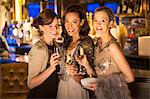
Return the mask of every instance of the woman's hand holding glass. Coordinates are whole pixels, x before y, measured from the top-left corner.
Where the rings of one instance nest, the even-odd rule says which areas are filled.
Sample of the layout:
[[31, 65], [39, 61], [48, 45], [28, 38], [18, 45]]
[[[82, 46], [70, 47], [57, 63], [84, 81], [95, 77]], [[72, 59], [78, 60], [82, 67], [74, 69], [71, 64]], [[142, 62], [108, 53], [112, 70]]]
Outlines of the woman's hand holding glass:
[[58, 53], [53, 53], [50, 58], [50, 67], [54, 72], [56, 70], [56, 66], [59, 65], [61, 55], [56, 54]]
[[72, 56], [70, 54], [66, 54], [66, 61], [65, 59], [66, 65], [65, 64], [67, 75], [69, 75], [73, 76], [77, 74], [77, 70], [78, 70], [76, 66], [73, 64], [72, 60]]
[[73, 76], [78, 74], [77, 71], [78, 70], [75, 65], [71, 64], [66, 64], [66, 68], [67, 72], [68, 75]]
[[89, 63], [85, 54], [84, 53], [83, 58], [79, 58], [78, 56], [75, 56], [75, 58], [79, 65], [84, 66], [87, 70], [89, 66]]
[[[80, 63], [80, 65], [85, 67], [87, 72], [90, 77], [87, 78], [88, 79], [92, 78], [90, 79], [97, 79], [92, 77], [92, 76], [96, 74], [95, 73], [89, 64], [89, 63], [85, 54], [84, 54], [83, 58], [79, 58], [77, 55], [75, 58], [78, 63], [79, 65]], [[90, 90], [95, 91], [97, 86], [97, 83], [95, 81], [91, 83], [89, 83], [84, 86], [84, 84], [82, 84], [83, 87]], [[84, 79], [84, 78], [83, 77], [83, 79]], [[86, 79], [86, 78], [85, 78], [85, 79]]]
[[85, 53], [83, 58], [80, 58], [76, 56], [75, 58], [78, 63], [80, 66], [84, 66], [86, 70], [87, 73], [90, 77], [95, 76], [95, 72], [94, 71], [90, 65], [87, 59], [87, 55], [86, 57]]

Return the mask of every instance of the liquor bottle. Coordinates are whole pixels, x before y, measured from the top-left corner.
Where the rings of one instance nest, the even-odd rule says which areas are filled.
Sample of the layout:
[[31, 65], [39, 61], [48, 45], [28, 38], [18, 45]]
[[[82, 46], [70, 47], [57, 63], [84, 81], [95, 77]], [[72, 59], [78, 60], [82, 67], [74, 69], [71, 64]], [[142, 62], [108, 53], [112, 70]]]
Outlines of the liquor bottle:
[[136, 6], [134, 6], [134, 13], [139, 13], [140, 11], [141, 0], [136, 0], [135, 2]]
[[122, 10], [124, 11], [121, 12], [126, 13], [127, 13], [127, 9], [128, 3], [127, 5], [127, 0], [122, 0], [122, 4], [123, 6]]
[[119, 2], [119, 4], [117, 10], [117, 14], [122, 13], [122, 2]]
[[5, 25], [3, 29], [2, 33], [6, 39], [9, 35], [9, 27], [7, 22], [5, 22]]
[[128, 7], [127, 13], [133, 13], [134, 9], [134, 5], [133, 0], [130, 0]]
[[148, 2], [149, 4], [147, 4], [147, 12], [150, 12], [150, 1]]

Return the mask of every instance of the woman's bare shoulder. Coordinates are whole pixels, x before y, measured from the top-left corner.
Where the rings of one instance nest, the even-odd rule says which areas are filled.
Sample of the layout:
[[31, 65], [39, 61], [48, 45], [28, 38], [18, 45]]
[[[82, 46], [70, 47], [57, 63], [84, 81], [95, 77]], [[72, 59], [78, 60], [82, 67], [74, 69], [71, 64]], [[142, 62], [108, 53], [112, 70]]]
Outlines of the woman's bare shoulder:
[[109, 50], [111, 55], [114, 56], [114, 57], [119, 55], [120, 56], [121, 55], [122, 57], [123, 53], [123, 49], [121, 49], [121, 48], [118, 44], [114, 43], [111, 43], [109, 46]]

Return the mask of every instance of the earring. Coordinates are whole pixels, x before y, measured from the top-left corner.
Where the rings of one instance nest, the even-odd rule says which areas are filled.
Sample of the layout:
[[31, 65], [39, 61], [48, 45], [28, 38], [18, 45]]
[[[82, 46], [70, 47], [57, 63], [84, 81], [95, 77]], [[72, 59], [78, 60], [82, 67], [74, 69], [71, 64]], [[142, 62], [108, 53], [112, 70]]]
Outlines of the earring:
[[84, 24], [80, 23], [80, 27], [81, 26]]
[[110, 29], [114, 27], [112, 26], [111, 24]]
[[82, 19], [80, 25], [81, 27], [84, 23], [84, 19]]

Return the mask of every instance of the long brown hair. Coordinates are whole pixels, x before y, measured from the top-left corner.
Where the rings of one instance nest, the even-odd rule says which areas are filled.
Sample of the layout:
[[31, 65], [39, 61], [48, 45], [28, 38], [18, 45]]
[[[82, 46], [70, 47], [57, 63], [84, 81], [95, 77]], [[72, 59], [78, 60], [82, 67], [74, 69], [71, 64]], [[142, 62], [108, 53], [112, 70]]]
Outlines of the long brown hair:
[[80, 28], [80, 33], [79, 31], [80, 39], [85, 39], [83, 38], [87, 37], [88, 34], [90, 30], [90, 28], [87, 21], [86, 15], [86, 11], [81, 5], [75, 4], [74, 5], [70, 5], [67, 7], [66, 8], [64, 14], [62, 18], [62, 27], [63, 31], [62, 35], [65, 36], [65, 42], [64, 42], [66, 47], [69, 46], [70, 42], [72, 41], [72, 37], [69, 36], [66, 30], [64, 25], [65, 23], [65, 18], [66, 14], [70, 12], [74, 12], [78, 14], [81, 22], [83, 18], [84, 22], [84, 23]]

